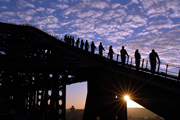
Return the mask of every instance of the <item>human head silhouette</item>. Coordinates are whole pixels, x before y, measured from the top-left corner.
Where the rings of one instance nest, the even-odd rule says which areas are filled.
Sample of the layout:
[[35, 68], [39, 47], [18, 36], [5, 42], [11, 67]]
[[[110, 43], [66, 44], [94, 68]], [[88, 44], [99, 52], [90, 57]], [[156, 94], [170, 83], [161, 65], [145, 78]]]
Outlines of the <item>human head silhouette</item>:
[[135, 52], [136, 52], [137, 54], [138, 50], [137, 48]]

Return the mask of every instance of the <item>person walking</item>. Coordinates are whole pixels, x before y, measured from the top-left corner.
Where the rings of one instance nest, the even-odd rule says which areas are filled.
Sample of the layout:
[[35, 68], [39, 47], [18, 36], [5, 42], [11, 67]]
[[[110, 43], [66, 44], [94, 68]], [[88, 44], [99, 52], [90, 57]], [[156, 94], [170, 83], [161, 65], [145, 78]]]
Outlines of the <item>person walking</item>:
[[138, 72], [139, 70], [139, 68], [141, 56], [137, 48], [134, 55], [135, 57], [136, 69]]
[[122, 65], [124, 68], [126, 57], [126, 55], [129, 56], [127, 52], [124, 48], [124, 47], [123, 45], [121, 51], [120, 49], [121, 59]]
[[83, 50], [84, 43], [82, 39], [81, 42], [80, 48]]
[[94, 54], [96, 47], [94, 43], [94, 41], [92, 41], [91, 46], [91, 53], [93, 53]]
[[156, 68], [156, 64], [157, 62], [156, 60], [157, 58], [160, 65], [160, 60], [158, 55], [153, 48], [152, 51], [149, 55], [150, 62], [151, 66], [151, 73], [154, 74]]
[[75, 42], [77, 49], [79, 47], [80, 39], [79, 37], [76, 41], [76, 44]]
[[110, 57], [110, 61], [114, 60], [113, 59], [113, 56], [114, 52], [112, 48], [112, 45], [111, 47], [110, 45], [109, 50], [108, 56]]
[[99, 54], [102, 58], [103, 54], [103, 49], [105, 52], [105, 50], [102, 45], [102, 42], [100, 42], [99, 49]]
[[85, 51], [88, 52], [89, 46], [88, 40], [86, 40], [85, 45]]

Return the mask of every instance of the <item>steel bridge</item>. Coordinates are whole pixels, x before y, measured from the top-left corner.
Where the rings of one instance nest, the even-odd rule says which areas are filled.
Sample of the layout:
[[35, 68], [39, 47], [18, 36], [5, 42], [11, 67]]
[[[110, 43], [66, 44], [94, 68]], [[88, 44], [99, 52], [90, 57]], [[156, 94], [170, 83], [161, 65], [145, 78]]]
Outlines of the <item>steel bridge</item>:
[[66, 118], [65, 110], [66, 102], [66, 85], [67, 85], [79, 82], [87, 81], [88, 85], [88, 90], [83, 120], [96, 120], [98, 116], [102, 120], [127, 120], [127, 107], [126, 102], [123, 98], [124, 95], [128, 94], [131, 98], [134, 101], [162, 117], [167, 120], [180, 119], [179, 111], [180, 105], [179, 68], [175, 66], [168, 65], [164, 63], [158, 66], [154, 75], [151, 74], [148, 62], [148, 60], [142, 59], [140, 69], [138, 72], [135, 68], [133, 57], [129, 57], [126, 62], [125, 67], [121, 66], [121, 62], [119, 59], [119, 54], [114, 55], [114, 60], [110, 61], [107, 57], [106, 53], [101, 57], [100, 55], [85, 51], [61, 39], [56, 36], [50, 35], [30, 25], [16, 25], [4, 23], [0, 23], [0, 102], [0, 119], [4, 119], [13, 120], [17, 119], [40, 120], [65, 120]]

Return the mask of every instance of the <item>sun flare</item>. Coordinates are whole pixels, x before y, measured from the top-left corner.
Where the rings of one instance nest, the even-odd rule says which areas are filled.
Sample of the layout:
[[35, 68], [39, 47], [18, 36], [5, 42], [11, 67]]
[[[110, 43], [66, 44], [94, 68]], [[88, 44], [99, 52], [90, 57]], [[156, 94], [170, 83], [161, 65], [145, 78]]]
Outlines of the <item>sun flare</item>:
[[125, 95], [124, 98], [125, 99], [127, 103], [127, 107], [130, 108], [142, 108], [144, 107], [138, 104], [132, 100], [130, 98], [128, 95]]
[[125, 97], [124, 95], [124, 99], [127, 101], [130, 100], [129, 96], [127, 95]]

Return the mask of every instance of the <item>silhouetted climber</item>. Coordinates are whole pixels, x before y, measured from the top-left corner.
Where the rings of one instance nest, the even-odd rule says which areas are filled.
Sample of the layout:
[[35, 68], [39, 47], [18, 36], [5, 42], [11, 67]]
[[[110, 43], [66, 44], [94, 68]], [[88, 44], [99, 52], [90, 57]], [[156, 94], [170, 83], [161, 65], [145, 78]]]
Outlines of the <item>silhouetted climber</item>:
[[89, 45], [88, 40], [86, 40], [85, 45], [85, 51], [88, 52]]
[[156, 58], [157, 58], [160, 65], [160, 60], [158, 55], [153, 48], [152, 51], [149, 55], [150, 62], [151, 66], [151, 73], [154, 74], [156, 67], [156, 61], [157, 63]]
[[101, 57], [103, 54], [103, 49], [105, 52], [105, 50], [102, 45], [102, 42], [100, 42], [99, 49], [99, 53]]
[[94, 45], [94, 41], [92, 41], [91, 46], [91, 53], [95, 54], [94, 53], [94, 52], [96, 48], [95, 43]]
[[112, 61], [114, 52], [112, 48], [112, 45], [111, 47], [110, 45], [109, 50], [108, 56], [109, 56], [111, 61]]
[[136, 69], [138, 72], [139, 70], [139, 68], [141, 56], [139, 52], [138, 53], [138, 49], [137, 48], [134, 55], [135, 57]]
[[71, 39], [71, 45], [74, 46], [75, 40], [74, 41], [74, 36], [72, 36]]
[[67, 33], [64, 37], [64, 41], [67, 42]]
[[76, 44], [75, 42], [77, 49], [79, 46], [80, 38], [79, 37], [76, 41]]
[[70, 36], [67, 36], [67, 42], [70, 46], [71, 43], [71, 39]]
[[127, 52], [124, 48], [124, 47], [123, 45], [121, 51], [120, 49], [121, 58], [122, 66], [124, 66], [126, 58], [126, 55], [129, 56]]
[[80, 48], [83, 50], [84, 43], [82, 39], [81, 42]]

